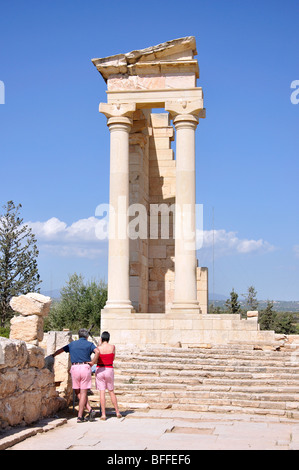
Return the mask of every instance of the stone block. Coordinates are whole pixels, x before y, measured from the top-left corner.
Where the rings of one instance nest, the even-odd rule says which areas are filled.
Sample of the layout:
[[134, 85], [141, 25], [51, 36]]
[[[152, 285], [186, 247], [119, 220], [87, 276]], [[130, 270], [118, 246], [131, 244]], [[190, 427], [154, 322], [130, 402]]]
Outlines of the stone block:
[[39, 390], [41, 389], [45, 389], [45, 388], [54, 384], [54, 374], [49, 370], [45, 368], [36, 371], [34, 386], [34, 388]]
[[22, 421], [24, 416], [25, 402], [25, 393], [20, 394], [11, 396], [0, 400], [0, 420], [9, 425], [14, 426], [18, 424]]
[[24, 391], [34, 388], [34, 384], [36, 377], [36, 370], [33, 368], [25, 368], [27, 369], [19, 370], [18, 375], [17, 381], [18, 385], [18, 389]]
[[[174, 158], [174, 154], [173, 149], [169, 148], [169, 144], [167, 145], [164, 143], [157, 142], [156, 144], [152, 143], [150, 147], [149, 156], [150, 163], [153, 162], [151, 166], [155, 166], [155, 162], [162, 166], [171, 166], [175, 163]], [[168, 163], [169, 165], [166, 164]]]
[[153, 128], [153, 133], [154, 139], [159, 138], [168, 138], [166, 139], [172, 138], [174, 134], [174, 130], [172, 126], [168, 126], [170, 127]]
[[25, 395], [24, 400], [24, 421], [28, 424], [32, 423], [40, 418], [41, 414], [41, 407], [42, 395], [40, 390], [34, 390], [36, 391], [25, 392], [24, 395]]
[[40, 369], [44, 367], [45, 363], [45, 361], [44, 350], [40, 347], [33, 345], [29, 344], [27, 345], [28, 357], [28, 366], [30, 367], [34, 367]]
[[247, 318], [254, 318], [258, 317], [258, 311], [247, 311]]
[[154, 127], [159, 128], [168, 127], [169, 125], [170, 120], [169, 113], [152, 113], [150, 116], [151, 124], [154, 129]]
[[190, 73], [178, 74], [179, 73], [170, 75], [166, 74], [165, 79], [165, 88], [175, 88], [173, 89], [182, 88], [192, 88], [196, 87], [196, 78], [194, 73]]
[[10, 333], [10, 339], [17, 339], [22, 340], [28, 343], [34, 343], [43, 340], [43, 317], [36, 315], [30, 315], [28, 316], [16, 316], [12, 318], [10, 322], [11, 326]]
[[153, 138], [150, 138], [149, 145], [150, 152], [153, 148], [157, 153], [158, 156], [160, 150], [169, 150], [170, 148], [170, 139], [167, 137], [157, 137]]
[[11, 367], [22, 367], [26, 364], [28, 357], [28, 352], [24, 341], [17, 340], [13, 340], [2, 337], [0, 337], [0, 345], [2, 352], [3, 360], [3, 364], [0, 364], [0, 369]]
[[149, 269], [149, 279], [152, 281], [161, 281], [165, 280], [165, 276], [166, 270], [167, 269], [163, 268], [154, 267]]
[[2, 399], [13, 394], [15, 391], [17, 387], [18, 376], [17, 369], [13, 368], [14, 369], [9, 369], [3, 373], [0, 372], [0, 399]]
[[149, 248], [149, 258], [166, 258], [167, 254], [166, 253], [166, 245], [150, 245]]
[[21, 295], [17, 297], [12, 297], [10, 304], [11, 308], [16, 312], [21, 314], [25, 316], [30, 315], [47, 316], [49, 312], [51, 304], [51, 298], [37, 293], [29, 293], [25, 295]]

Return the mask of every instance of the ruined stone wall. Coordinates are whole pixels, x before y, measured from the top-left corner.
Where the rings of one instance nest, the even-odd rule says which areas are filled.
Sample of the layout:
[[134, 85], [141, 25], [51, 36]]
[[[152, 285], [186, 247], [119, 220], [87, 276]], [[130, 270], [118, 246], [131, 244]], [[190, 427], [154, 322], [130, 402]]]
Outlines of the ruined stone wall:
[[[173, 300], [174, 284], [174, 248], [173, 225], [173, 212], [165, 213], [157, 213], [157, 227], [153, 226], [154, 222], [153, 217], [151, 217], [151, 231], [156, 229], [158, 238], [150, 237], [149, 243], [149, 313], [162, 313], [169, 310]], [[169, 208], [174, 207], [175, 199], [175, 169], [176, 163], [174, 159], [174, 153], [171, 147], [171, 143], [174, 138], [174, 130], [170, 123], [169, 113], [152, 113], [151, 118], [152, 134], [150, 138], [149, 150], [149, 199], [152, 209], [155, 204], [157, 208], [163, 204]]]
[[[149, 138], [148, 134], [149, 116], [149, 110], [137, 110], [133, 116], [133, 125], [130, 134], [129, 142], [130, 146], [129, 174], [130, 194], [129, 205], [139, 204], [144, 207], [145, 212], [148, 212], [149, 204], [149, 178], [148, 180], [149, 164], [148, 156], [149, 150]], [[135, 226], [132, 231], [130, 231], [130, 299], [134, 308], [138, 312], [146, 312], [148, 307], [148, 235], [147, 231], [138, 239], [134, 235]], [[132, 219], [140, 217], [141, 218], [143, 214], [132, 214]], [[135, 228], [140, 230], [140, 226]], [[145, 225], [147, 224], [147, 220], [145, 220]]]
[[[58, 410], [67, 406], [67, 400], [68, 384], [64, 384], [63, 393], [59, 394], [59, 390], [56, 389], [56, 378], [54, 372], [45, 357], [46, 350], [41, 347], [44, 335], [43, 331], [44, 317], [48, 315], [51, 303], [51, 298], [37, 293], [29, 293], [11, 299], [10, 305], [16, 314], [11, 320], [10, 339], [0, 337], [0, 428], [17, 425], [22, 423], [29, 424], [45, 417], [55, 414]], [[64, 369], [64, 374], [68, 376], [68, 365]]]
[[42, 418], [53, 415], [61, 408], [65, 406], [65, 401], [59, 397], [55, 387], [54, 374], [45, 367], [44, 352], [42, 348], [31, 344], [27, 344], [23, 341], [19, 340], [13, 340], [0, 337], [0, 428], [4, 428], [8, 426], [13, 426], [21, 423], [30, 424]]

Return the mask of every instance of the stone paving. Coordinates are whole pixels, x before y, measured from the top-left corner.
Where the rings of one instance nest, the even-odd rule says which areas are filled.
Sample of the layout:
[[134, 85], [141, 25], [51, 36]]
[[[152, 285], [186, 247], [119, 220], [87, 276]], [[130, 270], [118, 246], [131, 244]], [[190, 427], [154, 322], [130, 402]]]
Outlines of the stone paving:
[[114, 457], [113, 450], [124, 451], [132, 451], [157, 450], [179, 451], [198, 450], [299, 450], [299, 421], [266, 416], [260, 416], [244, 414], [228, 414], [185, 412], [181, 412], [177, 410], [147, 410], [141, 411], [137, 410], [125, 413], [123, 419], [117, 419], [112, 413], [105, 422], [96, 417], [96, 422], [77, 423], [75, 415], [67, 418], [63, 417], [40, 422], [30, 428], [14, 428], [9, 432], [0, 434], [0, 449], [23, 450], [105, 450], [105, 458], [109, 458], [109, 450]]

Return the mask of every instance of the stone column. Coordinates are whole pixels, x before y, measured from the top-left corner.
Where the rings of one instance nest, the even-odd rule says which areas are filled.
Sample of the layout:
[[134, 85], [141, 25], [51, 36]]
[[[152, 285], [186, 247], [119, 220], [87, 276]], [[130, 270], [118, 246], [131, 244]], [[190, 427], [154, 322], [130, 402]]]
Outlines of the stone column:
[[202, 101], [190, 103], [166, 103], [165, 109], [170, 112], [173, 118], [173, 122], [176, 130], [176, 202], [175, 206], [176, 210], [175, 217], [175, 284], [174, 301], [172, 305], [172, 311], [180, 311], [198, 313], [200, 312], [199, 305], [197, 298], [197, 280], [196, 276], [197, 268], [196, 250], [195, 189], [195, 131], [198, 124], [198, 117], [203, 116]]
[[108, 119], [107, 125], [110, 131], [110, 184], [109, 237], [108, 266], [108, 297], [105, 309], [115, 312], [133, 312], [133, 307], [130, 300], [129, 291], [129, 245], [128, 222], [129, 194], [129, 133], [131, 128], [132, 122], [131, 118], [135, 109], [135, 104], [112, 105], [101, 103], [100, 110]]

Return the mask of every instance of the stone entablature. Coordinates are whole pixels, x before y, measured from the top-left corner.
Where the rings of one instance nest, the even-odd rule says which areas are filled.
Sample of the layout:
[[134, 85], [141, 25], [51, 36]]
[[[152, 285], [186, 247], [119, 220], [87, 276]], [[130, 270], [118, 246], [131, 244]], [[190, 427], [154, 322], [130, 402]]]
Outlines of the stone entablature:
[[104, 58], [91, 60], [105, 80], [109, 91], [125, 89], [147, 90], [174, 88], [191, 88], [196, 86], [196, 80], [199, 76], [198, 62], [193, 57], [197, 55], [195, 38], [191, 36], [170, 41], [144, 49], [130, 52], [125, 54], [119, 54]]

